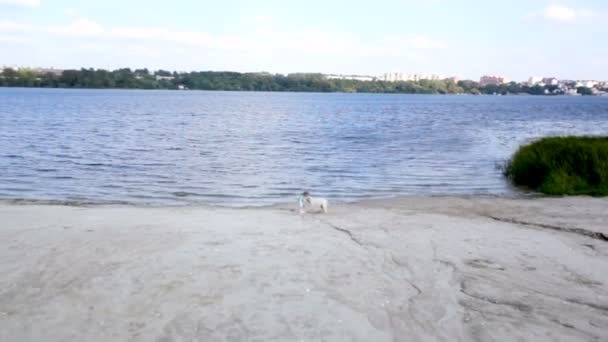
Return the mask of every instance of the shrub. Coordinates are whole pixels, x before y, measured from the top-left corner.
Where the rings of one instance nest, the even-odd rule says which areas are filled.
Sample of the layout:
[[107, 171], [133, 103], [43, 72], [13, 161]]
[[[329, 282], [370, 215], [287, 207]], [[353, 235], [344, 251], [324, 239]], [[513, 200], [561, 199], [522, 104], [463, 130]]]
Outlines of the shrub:
[[608, 196], [608, 137], [547, 137], [521, 147], [507, 163], [505, 169], [505, 174], [515, 185], [527, 187], [549, 195], [581, 195]]

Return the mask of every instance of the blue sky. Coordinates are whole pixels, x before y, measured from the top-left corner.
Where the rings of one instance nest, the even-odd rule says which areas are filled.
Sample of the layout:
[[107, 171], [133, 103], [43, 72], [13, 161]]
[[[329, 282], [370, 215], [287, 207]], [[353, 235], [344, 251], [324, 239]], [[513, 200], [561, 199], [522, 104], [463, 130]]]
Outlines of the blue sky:
[[608, 0], [564, 0], [558, 1], [532, 0], [492, 1], [464, 0], [401, 0], [351, 1], [335, 0], [277, 1], [273, 0], [173, 1], [146, 1], [0, 0], [0, 65], [40, 66], [66, 68], [93, 67], [97, 68], [142, 67], [176, 70], [216, 70], [288, 72], [312, 72], [377, 75], [387, 72], [424, 72], [475, 79], [484, 74], [499, 74], [522, 80], [532, 76], [553, 76], [572, 79], [608, 79]]

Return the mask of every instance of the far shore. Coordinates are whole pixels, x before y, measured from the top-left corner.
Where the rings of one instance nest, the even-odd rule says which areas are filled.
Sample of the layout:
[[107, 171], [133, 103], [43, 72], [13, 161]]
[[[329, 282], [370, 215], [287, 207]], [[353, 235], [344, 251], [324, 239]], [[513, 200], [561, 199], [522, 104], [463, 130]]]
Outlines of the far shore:
[[101, 88], [79, 87], [18, 87], [14, 86], [8, 87], [0, 85], [0, 89], [20, 89], [57, 90], [96, 90], [119, 91], [160, 91], [183, 92], [220, 92], [237, 93], [241, 92], [246, 93], [269, 93], [276, 94], [280, 93], [295, 94], [350, 94], [373, 95], [404, 95], [427, 96], [450, 96], [448, 97], [459, 96], [486, 97], [509, 97], [514, 96], [519, 97], [523, 96], [560, 98], [567, 97], [584, 97], [586, 98], [591, 97], [608, 98], [608, 94], [592, 95], [586, 95], [578, 94], [574, 95], [562, 94], [538, 94], [520, 93], [498, 94], [482, 94], [460, 93], [412, 93], [390, 92], [356, 92], [334, 91], [329, 92], [317, 91], [279, 91], [257, 90], [240, 90], [218, 89], [184, 89], [162, 88], [153, 89], [137, 88]]
[[571, 197], [557, 198], [510, 198], [486, 196], [435, 196], [399, 198], [330, 205], [330, 214], [298, 214], [293, 203], [261, 208], [177, 207], [147, 207], [124, 205], [67, 205], [0, 203], [0, 341], [426, 341], [600, 341], [608, 339], [608, 198]]

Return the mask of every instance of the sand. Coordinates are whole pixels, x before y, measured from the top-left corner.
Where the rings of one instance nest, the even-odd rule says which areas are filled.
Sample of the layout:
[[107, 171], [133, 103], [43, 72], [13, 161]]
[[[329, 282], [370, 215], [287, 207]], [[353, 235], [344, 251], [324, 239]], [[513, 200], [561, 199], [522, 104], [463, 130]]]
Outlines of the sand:
[[332, 206], [328, 215], [298, 215], [291, 206], [252, 209], [103, 206], [77, 207], [50, 205], [0, 204], [0, 341], [608, 341], [608, 200], [587, 198], [523, 199], [468, 197], [412, 197]]

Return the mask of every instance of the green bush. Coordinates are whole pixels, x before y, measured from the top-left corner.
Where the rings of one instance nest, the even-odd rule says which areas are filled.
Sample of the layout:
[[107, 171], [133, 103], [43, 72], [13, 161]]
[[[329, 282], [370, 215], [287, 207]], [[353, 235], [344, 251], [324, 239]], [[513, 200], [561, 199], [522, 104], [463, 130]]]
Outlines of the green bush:
[[581, 195], [608, 196], [608, 137], [550, 137], [541, 139], [530, 144], [520, 147], [511, 160], [506, 163], [505, 174], [515, 185], [527, 187], [549, 195]]

